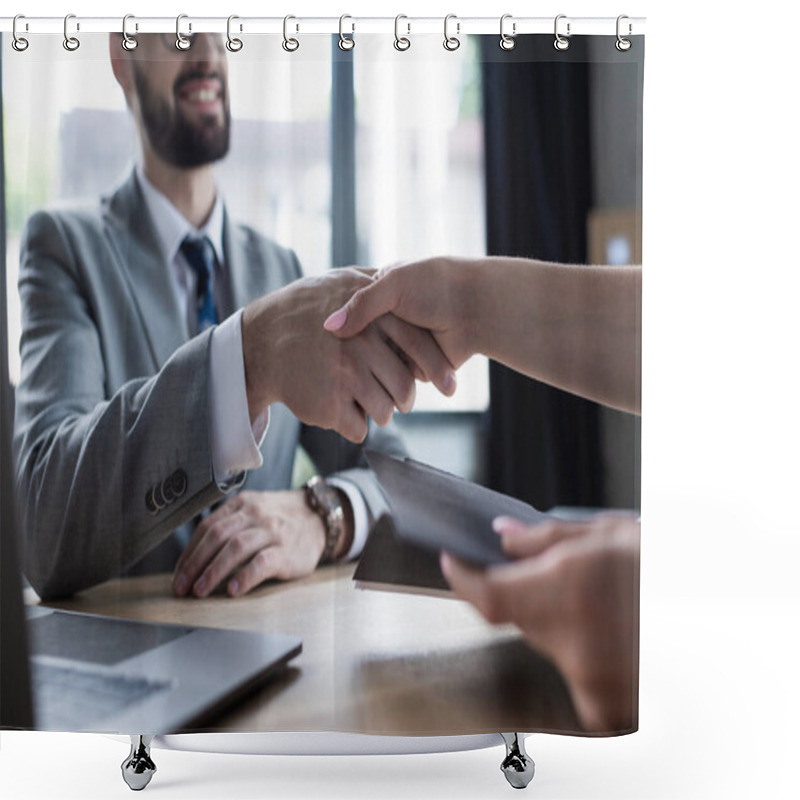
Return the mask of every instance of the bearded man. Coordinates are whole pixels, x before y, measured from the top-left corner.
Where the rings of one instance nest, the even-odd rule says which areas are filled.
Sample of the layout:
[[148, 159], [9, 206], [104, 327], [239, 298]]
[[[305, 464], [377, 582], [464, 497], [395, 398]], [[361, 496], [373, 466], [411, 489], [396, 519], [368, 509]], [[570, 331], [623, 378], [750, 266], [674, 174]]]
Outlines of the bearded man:
[[[110, 36], [111, 64], [139, 133], [140, 156], [132, 174], [112, 194], [87, 207], [39, 211], [28, 220], [22, 242], [19, 285], [22, 309], [21, 378], [16, 397], [16, 476], [23, 521], [26, 575], [43, 599], [68, 595], [118, 575], [171, 570], [176, 595], [204, 597], [217, 590], [238, 597], [270, 578], [289, 579], [307, 575], [320, 564], [356, 556], [385, 503], [355, 441], [399, 455], [404, 449], [394, 434], [371, 423], [388, 424], [395, 407], [406, 410], [413, 404], [415, 376], [448, 386], [449, 366], [429, 335], [395, 319], [385, 320], [350, 342], [339, 342], [321, 328], [325, 317], [371, 279], [358, 270], [335, 270], [321, 279], [303, 279], [295, 253], [230, 219], [214, 182], [213, 165], [229, 151], [230, 118], [226, 54], [222, 36], [195, 33], [188, 51], [177, 51], [173, 35], [139, 35], [136, 50], [125, 50], [118, 35]], [[297, 445], [304, 447], [320, 473], [302, 489], [289, 489]], [[403, 356], [404, 345], [419, 345], [421, 336], [428, 356], [413, 362]]]

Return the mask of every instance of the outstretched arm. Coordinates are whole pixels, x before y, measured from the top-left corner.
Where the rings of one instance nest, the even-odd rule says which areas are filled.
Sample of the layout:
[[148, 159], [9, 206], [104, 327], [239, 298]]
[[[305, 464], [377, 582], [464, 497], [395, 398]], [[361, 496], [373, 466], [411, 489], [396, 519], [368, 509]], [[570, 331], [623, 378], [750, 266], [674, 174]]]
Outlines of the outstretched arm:
[[413, 324], [430, 330], [455, 369], [474, 353], [482, 353], [524, 373], [562, 389], [617, 408], [639, 413], [641, 405], [641, 267], [576, 266], [502, 257], [480, 259], [435, 258], [387, 269], [370, 285], [362, 289], [326, 321], [325, 328], [343, 339], [354, 335], [379, 316], [390, 313]]

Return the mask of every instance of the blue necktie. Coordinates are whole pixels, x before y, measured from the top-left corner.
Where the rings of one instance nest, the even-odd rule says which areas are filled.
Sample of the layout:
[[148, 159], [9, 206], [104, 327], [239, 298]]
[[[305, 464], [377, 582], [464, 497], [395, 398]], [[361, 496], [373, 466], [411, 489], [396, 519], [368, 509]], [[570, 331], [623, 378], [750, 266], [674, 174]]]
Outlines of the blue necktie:
[[186, 237], [182, 242], [181, 251], [197, 279], [196, 292], [197, 334], [218, 323], [218, 318], [214, 302], [213, 283], [215, 260], [213, 247], [207, 237], [199, 238]]

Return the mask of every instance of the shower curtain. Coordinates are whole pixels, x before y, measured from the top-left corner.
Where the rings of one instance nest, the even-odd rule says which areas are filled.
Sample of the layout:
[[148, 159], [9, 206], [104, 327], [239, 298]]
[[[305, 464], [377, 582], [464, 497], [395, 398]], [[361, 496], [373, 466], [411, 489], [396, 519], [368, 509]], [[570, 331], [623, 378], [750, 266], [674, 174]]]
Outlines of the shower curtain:
[[[395, 34], [360, 33], [344, 18], [338, 35], [306, 35], [287, 18], [283, 37], [191, 33], [140, 34], [134, 48], [119, 34], [80, 33], [78, 47], [56, 34], [31, 35], [25, 50], [3, 36], [4, 177], [10, 380], [16, 391], [15, 479], [29, 601], [126, 617], [300, 636], [304, 651], [255, 693], [187, 731], [336, 731], [397, 736], [442, 736], [515, 730], [597, 735], [628, 733], [638, 728], [638, 600], [639, 416], [548, 386], [477, 353], [459, 369], [453, 397], [418, 381], [413, 412], [395, 414], [388, 428], [371, 421], [365, 446], [424, 464], [551, 512], [554, 540], [489, 571], [537, 566], [516, 588], [512, 607], [493, 612], [476, 597], [453, 598], [434, 553], [404, 560], [384, 523], [390, 507], [359, 446], [304, 417], [323, 386], [314, 370], [328, 368], [315, 342], [333, 334], [283, 321], [273, 330], [301, 340], [290, 361], [269, 367], [303, 387], [259, 415], [246, 413], [253, 365], [245, 359], [247, 314], [224, 351], [217, 333], [242, 308], [305, 282], [321, 323], [346, 289], [370, 285], [369, 270], [444, 256], [469, 264], [504, 256], [634, 273], [641, 262], [641, 170], [644, 37], [574, 36], [556, 22], [556, 34], [518, 34], [511, 19], [499, 34], [464, 34], [456, 18], [444, 23], [444, 36], [419, 35], [396, 19]], [[213, 246], [210, 275], [197, 270], [175, 231], [207, 232]], [[312, 501], [308, 480], [323, 475], [344, 517], [345, 534]], [[352, 575], [361, 555], [404, 565], [393, 583]], [[540, 567], [562, 591], [551, 590], [533, 628], [526, 598], [535, 596]], [[245, 550], [219, 574], [203, 572], [233, 538]], [[225, 463], [224, 452], [236, 411], [246, 421], [243, 446]], [[624, 302], [640, 322], [640, 290], [632, 283]], [[198, 484], [178, 454], [188, 450], [206, 478]], [[179, 585], [190, 555], [201, 565], [187, 588]], [[434, 585], [419, 586], [417, 562], [436, 572]], [[592, 672], [599, 660], [621, 666], [622, 673]], [[609, 603], [616, 629], [594, 612]], [[408, 367], [401, 344], [388, 348]], [[175, 380], [158, 382], [183, 362]], [[119, 264], [137, 271], [122, 281]]]

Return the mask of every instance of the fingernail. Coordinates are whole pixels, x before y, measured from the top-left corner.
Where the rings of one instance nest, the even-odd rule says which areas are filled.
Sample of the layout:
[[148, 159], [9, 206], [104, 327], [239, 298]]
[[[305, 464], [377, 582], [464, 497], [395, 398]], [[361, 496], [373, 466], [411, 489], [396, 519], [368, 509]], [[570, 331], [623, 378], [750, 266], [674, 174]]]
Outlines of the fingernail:
[[174, 585], [174, 590], [177, 595], [182, 596], [186, 593], [187, 584], [187, 580], [184, 574], [181, 573], [177, 578]]
[[442, 551], [439, 559], [440, 567], [445, 577], [448, 579], [451, 571], [451, 566], [452, 562], [449, 556], [446, 552]]
[[456, 376], [454, 372], [449, 372], [445, 378], [444, 387], [446, 394], [451, 395], [455, 392], [457, 384]]
[[203, 593], [206, 587], [206, 581], [205, 577], [201, 576], [194, 584], [194, 591], [197, 596]]
[[508, 532], [523, 530], [528, 527], [526, 524], [515, 518], [507, 516], [500, 516], [493, 519], [492, 526], [496, 533], [501, 534]]
[[345, 309], [341, 308], [330, 315], [324, 322], [324, 329], [328, 331], [338, 331], [343, 327], [347, 319], [347, 313]]
[[234, 596], [238, 594], [240, 589], [240, 585], [238, 580], [234, 579], [229, 582], [228, 589], [230, 595]]

